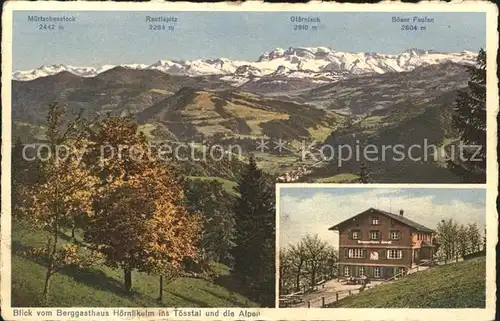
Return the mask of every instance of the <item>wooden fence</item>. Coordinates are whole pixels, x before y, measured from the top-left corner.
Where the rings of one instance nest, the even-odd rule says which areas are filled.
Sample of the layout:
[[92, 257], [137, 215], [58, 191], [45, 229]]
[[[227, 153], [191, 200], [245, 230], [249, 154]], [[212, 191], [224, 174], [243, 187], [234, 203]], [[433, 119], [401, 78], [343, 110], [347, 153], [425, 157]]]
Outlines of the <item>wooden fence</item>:
[[[476, 253], [470, 254], [463, 257], [458, 257], [446, 259], [447, 258], [436, 258], [422, 263], [413, 267], [407, 271], [402, 272], [395, 275], [390, 278], [384, 280], [378, 284], [374, 284], [370, 287], [363, 285], [359, 288], [334, 292], [329, 293], [317, 298], [303, 302], [302, 298], [296, 303], [302, 304], [308, 308], [323, 308], [342, 299], [375, 287], [376, 286], [390, 282], [405, 276], [411, 271], [418, 271], [426, 266], [430, 267], [438, 265], [444, 265], [452, 263], [456, 263], [471, 258], [480, 256], [485, 254], [480, 254], [482, 251]], [[302, 296], [305, 292], [302, 291], [292, 294], [296, 296]], [[316, 286], [323, 285], [326, 281], [325, 279], [321, 284], [317, 283]], [[287, 297], [285, 296], [280, 296], [280, 304], [282, 301], [281, 297]]]

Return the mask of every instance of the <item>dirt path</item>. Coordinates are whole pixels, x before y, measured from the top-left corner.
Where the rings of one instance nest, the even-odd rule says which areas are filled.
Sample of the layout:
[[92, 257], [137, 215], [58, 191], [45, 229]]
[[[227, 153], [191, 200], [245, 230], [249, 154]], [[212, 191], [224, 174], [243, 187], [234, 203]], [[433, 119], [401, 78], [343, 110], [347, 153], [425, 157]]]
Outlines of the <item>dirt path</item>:
[[329, 298], [336, 298], [335, 292], [346, 291], [346, 293], [339, 294], [339, 298], [344, 298], [342, 297], [348, 296], [348, 290], [355, 290], [359, 289], [362, 285], [348, 285], [342, 284], [336, 280], [330, 280], [325, 283], [323, 287], [319, 286], [317, 291], [303, 295], [303, 302], [293, 306], [296, 307], [308, 307], [308, 301], [312, 302], [311, 303], [311, 307], [316, 307], [321, 306], [322, 302], [322, 297]]

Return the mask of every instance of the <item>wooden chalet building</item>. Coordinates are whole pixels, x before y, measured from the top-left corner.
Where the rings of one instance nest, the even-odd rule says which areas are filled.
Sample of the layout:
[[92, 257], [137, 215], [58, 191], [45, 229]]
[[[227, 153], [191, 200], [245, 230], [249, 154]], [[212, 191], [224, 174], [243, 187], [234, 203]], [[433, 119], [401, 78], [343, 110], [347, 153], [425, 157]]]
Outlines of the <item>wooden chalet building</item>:
[[329, 228], [331, 230], [339, 232], [339, 259], [338, 264], [340, 277], [355, 277], [366, 276], [372, 279], [385, 279], [406, 271], [413, 266], [423, 263], [433, 257], [433, 237], [434, 231], [405, 217], [402, 209], [399, 214], [395, 214], [371, 208]]

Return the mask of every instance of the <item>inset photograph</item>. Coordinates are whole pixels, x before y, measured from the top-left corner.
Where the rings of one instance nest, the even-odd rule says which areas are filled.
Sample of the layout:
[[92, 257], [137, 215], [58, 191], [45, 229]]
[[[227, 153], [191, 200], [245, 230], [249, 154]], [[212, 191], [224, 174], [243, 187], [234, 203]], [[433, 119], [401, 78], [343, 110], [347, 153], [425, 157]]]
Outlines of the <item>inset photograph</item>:
[[485, 308], [486, 278], [486, 237], [485, 208], [486, 190], [482, 188], [436, 188], [427, 186], [406, 188], [384, 188], [320, 185], [315, 184], [301, 186], [279, 185], [279, 307], [319, 308]]

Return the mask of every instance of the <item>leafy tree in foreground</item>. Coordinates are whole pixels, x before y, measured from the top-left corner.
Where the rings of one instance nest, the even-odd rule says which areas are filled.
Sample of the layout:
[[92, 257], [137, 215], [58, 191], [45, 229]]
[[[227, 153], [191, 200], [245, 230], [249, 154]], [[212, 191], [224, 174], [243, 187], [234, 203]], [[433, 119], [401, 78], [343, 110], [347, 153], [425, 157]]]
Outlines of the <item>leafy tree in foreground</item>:
[[456, 242], [457, 246], [457, 253], [462, 257], [463, 257], [467, 254], [468, 250], [469, 244], [467, 237], [467, 230], [465, 226], [461, 225], [459, 226], [458, 226], [456, 238], [457, 238]]
[[[280, 274], [280, 284], [287, 285], [284, 291], [291, 291], [292, 289], [296, 292], [302, 290], [307, 286], [314, 286], [321, 280], [333, 278], [336, 274], [336, 263], [338, 259], [338, 254], [334, 247], [330, 245], [325, 241], [320, 239], [318, 235], [307, 235], [296, 243], [280, 249], [280, 271], [282, 262], [286, 264], [283, 269], [284, 273]], [[281, 277], [286, 278], [281, 281]], [[293, 284], [293, 287], [288, 285]]]
[[435, 242], [440, 246], [435, 250], [440, 252], [446, 259], [452, 259], [480, 251], [481, 245], [481, 234], [476, 223], [470, 223], [467, 225], [460, 224], [452, 219], [443, 220], [438, 224], [436, 229], [437, 233]]
[[465, 230], [465, 234], [468, 241], [468, 248], [471, 253], [477, 252], [481, 250], [482, 245], [483, 241], [481, 237], [481, 233], [479, 228], [477, 224], [475, 223], [470, 223], [464, 228]]
[[290, 261], [294, 271], [295, 271], [295, 291], [300, 291], [300, 279], [302, 275], [303, 271], [304, 264], [306, 260], [306, 249], [303, 242], [298, 243], [290, 246], [289, 252], [291, 257]]
[[43, 174], [43, 181], [35, 182], [26, 186], [23, 190], [24, 203], [19, 214], [36, 226], [48, 232], [47, 242], [43, 248], [34, 249], [31, 254], [41, 257], [46, 265], [46, 273], [43, 290], [43, 299], [47, 302], [49, 298], [49, 294], [51, 277], [61, 268], [68, 265], [79, 265], [85, 262], [78, 254], [78, 247], [74, 245], [68, 245], [60, 246], [60, 229], [68, 225], [72, 221], [75, 214], [85, 213], [92, 216], [91, 200], [94, 188], [97, 180], [90, 175], [85, 165], [81, 163], [72, 155], [65, 159], [57, 157], [55, 153], [56, 147], [63, 145], [74, 148], [81, 147], [79, 140], [81, 132], [78, 123], [78, 117], [65, 125], [63, 119], [65, 112], [64, 106], [57, 104], [50, 104], [48, 114], [46, 135], [50, 149], [46, 161], [40, 163], [40, 170]]
[[[95, 154], [105, 148], [109, 151], [107, 156], [96, 160], [102, 165], [95, 171], [102, 181], [102, 192], [96, 196], [93, 203], [95, 214], [89, 222], [85, 231], [85, 240], [92, 244], [99, 252], [103, 253], [109, 266], [122, 268], [124, 272], [124, 287], [127, 292], [131, 291], [133, 270], [160, 275], [173, 275], [172, 271], [182, 268], [181, 265], [184, 260], [196, 257], [198, 237], [200, 230], [199, 216], [189, 213], [182, 204], [184, 196], [180, 177], [173, 167], [155, 160], [152, 156], [140, 151], [147, 151], [146, 141], [142, 134], [137, 134], [137, 125], [131, 118], [107, 117], [97, 126], [97, 131], [93, 134], [95, 141], [90, 159], [96, 161]], [[116, 156], [116, 152], [121, 147], [121, 157]]]
[[279, 252], [279, 289], [280, 293], [285, 294], [289, 293], [292, 286], [290, 281], [293, 277], [293, 271], [292, 271], [290, 250], [286, 247], [282, 247]]
[[326, 241], [320, 239], [317, 234], [313, 236], [308, 235], [301, 240], [301, 242], [305, 248], [305, 252], [307, 265], [307, 270], [310, 277], [310, 285], [313, 286], [318, 282], [319, 273], [321, 272], [326, 273], [331, 267], [331, 260], [335, 259], [335, 251], [330, 247]]
[[481, 247], [482, 245], [482, 249], [480, 250], [485, 251], [486, 251], [486, 241], [487, 243], [486, 234], [486, 228], [484, 228], [484, 232]]
[[456, 238], [458, 227], [458, 223], [451, 219], [443, 220], [438, 224], [436, 229], [437, 233], [437, 237], [440, 245], [440, 249], [443, 255], [446, 259], [450, 259], [455, 257], [456, 253]]
[[[463, 155], [466, 161], [458, 160], [448, 162], [449, 167], [460, 175], [464, 181], [471, 182], [485, 182], [486, 168], [486, 52], [480, 48], [477, 59], [476, 64], [469, 69], [470, 76], [468, 84], [468, 91], [463, 91], [459, 93], [454, 110], [453, 123], [459, 133], [461, 141], [466, 145], [471, 146], [463, 151]], [[481, 150], [476, 154], [477, 148], [472, 146], [480, 146]]]
[[238, 183], [238, 188], [240, 196], [235, 207], [235, 247], [232, 252], [235, 261], [233, 270], [235, 275], [250, 292], [250, 293], [261, 305], [270, 307], [274, 306], [275, 294], [275, 206], [274, 187], [271, 179], [267, 177], [257, 166], [254, 157], [251, 156], [248, 164]]
[[330, 279], [336, 276], [338, 271], [337, 269], [338, 253], [336, 249], [333, 246], [329, 245], [326, 248], [326, 254], [324, 255], [323, 268], [321, 271]]

